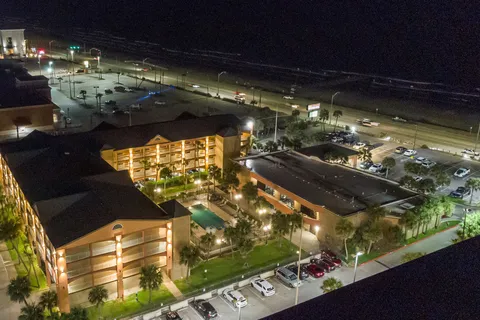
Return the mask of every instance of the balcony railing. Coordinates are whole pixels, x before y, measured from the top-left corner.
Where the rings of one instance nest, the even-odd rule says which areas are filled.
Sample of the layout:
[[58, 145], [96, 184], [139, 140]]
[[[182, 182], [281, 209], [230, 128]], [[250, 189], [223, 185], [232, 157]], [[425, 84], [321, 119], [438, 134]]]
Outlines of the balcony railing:
[[145, 242], [153, 240], [160, 239], [166, 237], [166, 233], [163, 235], [161, 235], [157, 233], [153, 234], [151, 234], [145, 235]]
[[161, 246], [157, 247], [151, 248], [145, 251], [145, 256], [148, 256], [161, 253], [166, 252], [166, 248], [165, 246], [159, 247]]
[[68, 278], [76, 277], [77, 276], [88, 273], [92, 270], [90, 265], [89, 264], [82, 267], [72, 270], [68, 270], [67, 273]]
[[140, 271], [141, 267], [137, 267], [133, 268], [124, 270], [123, 274], [124, 278], [127, 277], [138, 274]]
[[113, 258], [111, 260], [101, 263], [97, 263], [92, 266], [93, 271], [97, 271], [103, 269], [109, 268], [115, 266], [116, 266], [116, 260], [117, 259]]
[[70, 255], [66, 255], [66, 259], [67, 263], [75, 261], [82, 259], [87, 258], [90, 256], [90, 252], [88, 251], [84, 251], [74, 254]]
[[92, 249], [92, 256], [95, 256], [115, 251], [115, 245], [113, 242], [112, 244], [105, 246], [97, 248]]
[[83, 282], [79, 283], [71, 284], [68, 285], [68, 292], [69, 294], [86, 289], [90, 287], [92, 287], [92, 285], [91, 281], [87, 281], [89, 282]]
[[106, 283], [117, 280], [117, 278], [116, 273], [113, 273], [113, 274], [101, 277], [95, 278], [94, 277], [94, 281], [95, 285], [105, 284]]
[[136, 260], [142, 258], [143, 258], [143, 251], [138, 252], [133, 254], [123, 256], [123, 262], [125, 263]]
[[122, 246], [123, 248], [127, 248], [143, 243], [143, 241], [142, 237], [137, 237], [139, 238], [136, 238], [128, 240], [122, 240]]

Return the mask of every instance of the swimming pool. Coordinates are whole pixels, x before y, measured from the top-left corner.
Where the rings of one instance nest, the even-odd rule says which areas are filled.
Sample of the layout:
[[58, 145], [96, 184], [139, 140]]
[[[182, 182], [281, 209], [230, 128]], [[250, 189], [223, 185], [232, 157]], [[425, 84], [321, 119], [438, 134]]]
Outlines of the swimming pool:
[[202, 204], [199, 204], [192, 206], [188, 209], [192, 214], [192, 219], [205, 230], [210, 227], [220, 230], [225, 228], [225, 221], [219, 217], [214, 213], [207, 208]]

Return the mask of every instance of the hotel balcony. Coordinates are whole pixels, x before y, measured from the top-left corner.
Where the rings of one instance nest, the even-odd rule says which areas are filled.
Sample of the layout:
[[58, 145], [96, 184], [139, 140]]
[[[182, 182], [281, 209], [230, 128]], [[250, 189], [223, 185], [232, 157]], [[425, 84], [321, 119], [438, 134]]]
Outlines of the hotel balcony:
[[95, 271], [99, 271], [99, 270], [111, 268], [116, 266], [116, 255], [107, 255], [109, 256], [105, 256], [94, 258], [92, 258], [92, 270]]
[[79, 248], [69, 249], [67, 249], [66, 254], [66, 262], [69, 263], [75, 261], [76, 261], [90, 257], [90, 251], [88, 246], [83, 246]]
[[100, 242], [99, 242], [91, 244], [92, 250], [92, 256], [96, 256], [108, 253], [114, 252], [116, 248], [115, 247], [115, 241], [111, 240]]

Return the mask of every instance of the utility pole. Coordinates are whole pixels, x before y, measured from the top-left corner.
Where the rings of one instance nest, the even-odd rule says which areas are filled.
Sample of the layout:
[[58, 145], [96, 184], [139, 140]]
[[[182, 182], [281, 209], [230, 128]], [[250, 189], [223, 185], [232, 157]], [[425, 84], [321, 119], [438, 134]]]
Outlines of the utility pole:
[[72, 99], [72, 92], [71, 88], [72, 90], [71, 85], [71, 75], [69, 72], [68, 76], [69, 80], [69, 87], [70, 95], [70, 99]]
[[75, 90], [75, 78], [74, 77], [75, 73], [72, 73], [73, 81], [73, 95], [75, 96], [76, 95]]
[[479, 122], [479, 127], [477, 133], [475, 145], [474, 150], [475, 153], [477, 146], [478, 142], [480, 133], [480, 124]]
[[418, 129], [418, 125], [416, 123], [415, 128], [415, 133], [414, 137], [413, 148], [411, 149], [415, 149], [416, 142]]
[[274, 141], [276, 144], [277, 140], [277, 134], [278, 118], [278, 103], [276, 106], [275, 123]]
[[333, 101], [335, 96], [341, 92], [337, 92], [333, 94], [331, 98], [330, 113], [329, 125], [331, 125], [331, 121], [333, 116]]

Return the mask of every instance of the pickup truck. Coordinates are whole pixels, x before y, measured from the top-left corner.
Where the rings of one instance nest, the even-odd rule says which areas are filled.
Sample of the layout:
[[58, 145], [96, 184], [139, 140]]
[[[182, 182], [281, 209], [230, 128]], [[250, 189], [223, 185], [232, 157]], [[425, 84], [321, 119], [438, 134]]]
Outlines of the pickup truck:
[[366, 118], [362, 119], [358, 119], [355, 121], [363, 126], [370, 127], [375, 126], [379, 126], [380, 123], [376, 122], [373, 122], [369, 119]]

